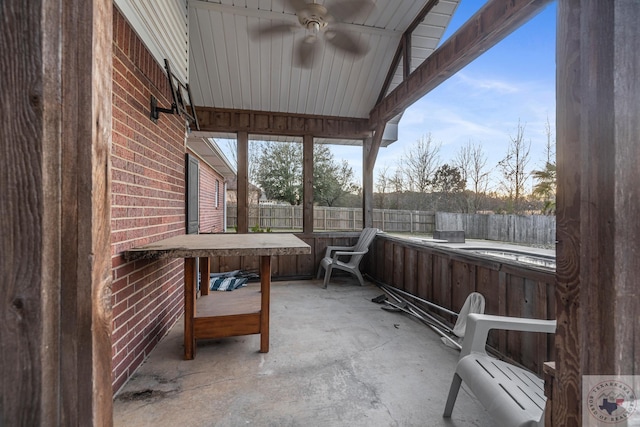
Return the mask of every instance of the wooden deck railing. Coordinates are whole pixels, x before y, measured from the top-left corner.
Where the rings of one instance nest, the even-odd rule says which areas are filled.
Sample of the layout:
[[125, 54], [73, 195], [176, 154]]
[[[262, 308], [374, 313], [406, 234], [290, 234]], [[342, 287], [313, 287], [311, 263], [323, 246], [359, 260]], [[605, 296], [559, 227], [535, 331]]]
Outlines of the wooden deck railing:
[[[548, 319], [555, 319], [555, 271], [547, 268], [530, 266], [507, 260], [493, 260], [470, 251], [426, 245], [418, 242], [386, 235], [376, 237], [366, 261], [365, 273], [374, 280], [391, 285], [459, 313], [468, 293], [478, 291], [486, 298], [486, 313], [496, 315]], [[502, 331], [492, 331], [488, 344], [511, 361], [518, 363], [542, 376], [543, 362], [553, 360], [553, 337], [546, 334], [517, 333]]]

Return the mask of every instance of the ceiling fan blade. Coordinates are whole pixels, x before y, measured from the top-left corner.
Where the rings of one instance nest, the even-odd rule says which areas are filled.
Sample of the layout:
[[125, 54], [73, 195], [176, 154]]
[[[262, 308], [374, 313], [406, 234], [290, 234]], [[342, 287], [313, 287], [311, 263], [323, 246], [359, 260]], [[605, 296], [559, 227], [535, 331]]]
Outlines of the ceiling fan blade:
[[329, 14], [339, 22], [353, 22], [360, 18], [366, 18], [375, 8], [375, 4], [373, 0], [335, 0], [326, 6]]
[[314, 60], [318, 55], [320, 51], [320, 42], [316, 36], [312, 35], [308, 35], [302, 40], [298, 44], [296, 48], [295, 65], [301, 68], [312, 68]]
[[349, 33], [344, 31], [338, 30], [330, 29], [325, 32], [325, 39], [336, 48], [355, 56], [361, 56], [367, 53], [368, 49], [367, 45], [361, 42]]
[[278, 34], [289, 34], [301, 28], [296, 25], [283, 23], [283, 24], [268, 25], [255, 27], [250, 30], [250, 34], [252, 38], [257, 39], [261, 37], [273, 35]]
[[285, 2], [297, 12], [307, 7], [307, 3], [303, 0], [286, 0]]

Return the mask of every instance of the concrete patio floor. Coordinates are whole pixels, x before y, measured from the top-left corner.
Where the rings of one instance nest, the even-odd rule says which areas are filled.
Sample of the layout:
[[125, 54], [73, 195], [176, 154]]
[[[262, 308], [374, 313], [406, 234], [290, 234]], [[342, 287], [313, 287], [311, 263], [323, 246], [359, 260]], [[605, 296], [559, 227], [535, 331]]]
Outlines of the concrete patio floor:
[[444, 345], [435, 333], [418, 321], [405, 314], [385, 311], [370, 300], [383, 292], [374, 285], [359, 287], [354, 279], [338, 277], [324, 291], [321, 281], [276, 282], [272, 284], [270, 352], [259, 354], [259, 336], [255, 335], [198, 342], [195, 360], [183, 361], [183, 322], [179, 321], [114, 399], [114, 426], [121, 426], [351, 426], [491, 426], [495, 425], [475, 398], [463, 386], [451, 419], [443, 419], [442, 414], [451, 379], [459, 352]]

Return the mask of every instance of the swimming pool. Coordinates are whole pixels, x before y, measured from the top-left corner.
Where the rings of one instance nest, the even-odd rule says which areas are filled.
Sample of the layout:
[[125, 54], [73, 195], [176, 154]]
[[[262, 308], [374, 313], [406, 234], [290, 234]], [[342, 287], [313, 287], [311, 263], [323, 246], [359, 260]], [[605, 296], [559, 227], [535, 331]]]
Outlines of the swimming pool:
[[511, 260], [527, 264], [539, 266], [552, 269], [556, 269], [556, 263], [555, 256], [534, 253], [494, 248], [462, 248], [465, 250], [472, 251], [481, 255], [487, 255], [493, 257]]

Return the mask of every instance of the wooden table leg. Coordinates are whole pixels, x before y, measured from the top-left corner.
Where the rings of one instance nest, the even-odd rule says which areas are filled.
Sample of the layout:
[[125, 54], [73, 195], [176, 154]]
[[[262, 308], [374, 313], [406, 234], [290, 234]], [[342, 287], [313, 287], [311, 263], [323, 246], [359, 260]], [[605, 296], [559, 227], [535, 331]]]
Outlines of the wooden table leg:
[[271, 255], [261, 256], [260, 276], [261, 280], [261, 306], [260, 329], [260, 353], [266, 353], [269, 351], [269, 321], [270, 299], [271, 270], [270, 267]]
[[196, 297], [197, 279], [196, 258], [185, 258], [184, 265], [184, 352], [184, 358], [189, 361], [195, 357], [195, 350], [194, 319], [196, 315]]
[[200, 257], [199, 260], [200, 282], [200, 291], [202, 296], [209, 295], [210, 278], [210, 261], [209, 257]]

